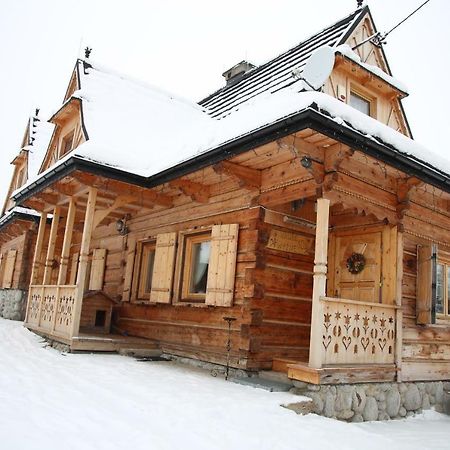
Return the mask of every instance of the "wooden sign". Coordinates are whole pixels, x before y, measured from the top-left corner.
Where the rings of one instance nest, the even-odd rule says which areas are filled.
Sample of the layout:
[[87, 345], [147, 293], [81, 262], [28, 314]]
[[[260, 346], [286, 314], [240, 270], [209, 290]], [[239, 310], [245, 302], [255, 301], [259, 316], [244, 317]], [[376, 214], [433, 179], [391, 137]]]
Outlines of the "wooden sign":
[[299, 254], [306, 255], [312, 252], [313, 248], [314, 239], [293, 233], [276, 230], [271, 230], [270, 235], [268, 242], [267, 247], [268, 248], [285, 252], [294, 253]]

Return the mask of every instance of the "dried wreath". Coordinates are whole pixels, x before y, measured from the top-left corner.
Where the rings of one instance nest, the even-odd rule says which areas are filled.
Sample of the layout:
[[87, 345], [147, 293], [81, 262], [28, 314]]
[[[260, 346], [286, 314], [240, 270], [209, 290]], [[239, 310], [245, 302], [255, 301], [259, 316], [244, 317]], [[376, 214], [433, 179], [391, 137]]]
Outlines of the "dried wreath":
[[359, 253], [352, 253], [352, 255], [347, 259], [346, 264], [348, 271], [353, 274], [357, 274], [359, 273], [365, 268], [366, 260], [363, 254]]

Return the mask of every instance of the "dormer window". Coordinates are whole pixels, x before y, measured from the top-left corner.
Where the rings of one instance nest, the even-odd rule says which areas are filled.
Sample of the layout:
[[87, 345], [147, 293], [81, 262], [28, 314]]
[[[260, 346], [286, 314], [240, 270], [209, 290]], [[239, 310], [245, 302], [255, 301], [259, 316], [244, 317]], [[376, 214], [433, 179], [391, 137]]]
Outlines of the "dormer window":
[[64, 156], [66, 154], [72, 150], [74, 137], [74, 131], [70, 132], [64, 136], [61, 142], [60, 153], [60, 157]]
[[352, 91], [350, 93], [350, 106], [367, 115], [370, 116], [372, 115], [371, 106], [371, 102], [369, 99], [362, 96]]

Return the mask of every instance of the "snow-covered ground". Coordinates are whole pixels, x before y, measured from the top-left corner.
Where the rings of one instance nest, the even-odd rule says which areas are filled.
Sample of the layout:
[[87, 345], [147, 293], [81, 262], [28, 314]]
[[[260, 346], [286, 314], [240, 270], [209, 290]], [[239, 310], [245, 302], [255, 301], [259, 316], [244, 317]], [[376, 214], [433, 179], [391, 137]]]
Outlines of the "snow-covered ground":
[[47, 449], [109, 449], [161, 449], [266, 450], [285, 449], [408, 449], [450, 449], [450, 417], [430, 411], [417, 417], [405, 420], [380, 423], [348, 424], [312, 415], [299, 416], [279, 405], [297, 401], [299, 397], [286, 393], [274, 393], [234, 384], [211, 376], [206, 372], [169, 362], [139, 362], [131, 358], [114, 355], [89, 355], [73, 354], [65, 355], [44, 346], [41, 339], [22, 327], [21, 323], [0, 319], [0, 450]]

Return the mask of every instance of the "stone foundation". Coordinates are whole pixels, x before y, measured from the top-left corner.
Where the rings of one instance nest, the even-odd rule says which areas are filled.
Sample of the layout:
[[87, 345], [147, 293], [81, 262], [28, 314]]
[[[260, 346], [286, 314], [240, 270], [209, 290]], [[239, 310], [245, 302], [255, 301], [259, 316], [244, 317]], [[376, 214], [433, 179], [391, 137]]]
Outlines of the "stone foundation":
[[446, 412], [450, 410], [450, 382], [437, 382], [385, 383], [379, 383], [344, 385], [314, 385], [301, 382], [294, 382], [295, 387], [291, 389], [293, 393], [311, 398], [313, 402], [311, 412], [328, 417], [346, 421], [355, 422], [397, 419], [411, 416], [424, 410], [432, 408], [439, 412]]
[[25, 291], [17, 289], [0, 289], [0, 316], [6, 319], [15, 320], [19, 321], [24, 319], [24, 315], [26, 303], [27, 296]]

